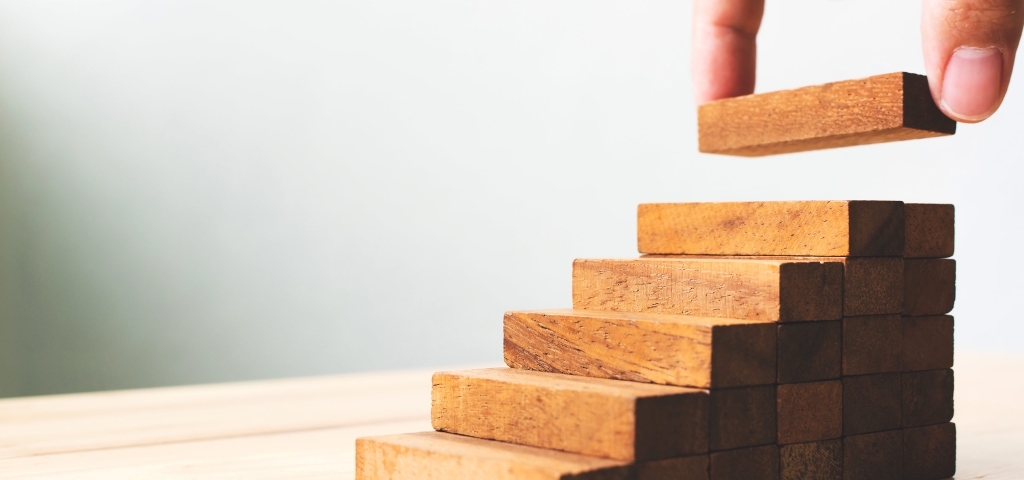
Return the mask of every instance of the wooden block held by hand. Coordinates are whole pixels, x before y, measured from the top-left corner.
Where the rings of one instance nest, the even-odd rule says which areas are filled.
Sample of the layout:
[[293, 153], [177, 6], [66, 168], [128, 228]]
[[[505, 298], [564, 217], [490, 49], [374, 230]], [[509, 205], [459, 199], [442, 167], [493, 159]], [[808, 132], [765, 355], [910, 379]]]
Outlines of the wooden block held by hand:
[[906, 259], [904, 263], [904, 300], [903, 315], [910, 316], [942, 315], [950, 312], [954, 306], [955, 296], [956, 264], [954, 259]]
[[711, 453], [710, 458], [710, 480], [778, 480], [779, 470], [779, 448], [775, 445], [767, 445], [758, 447]]
[[943, 258], [950, 257], [954, 254], [955, 222], [955, 210], [952, 204], [917, 204], [907, 203], [905, 207], [905, 223], [906, 238], [903, 258]]
[[795, 201], [787, 202], [672, 203], [642, 204], [638, 207], [638, 246], [641, 254], [804, 256], [845, 257], [852, 256], [901, 256], [904, 250], [905, 232], [904, 205], [897, 201]]
[[407, 434], [360, 438], [356, 442], [356, 480], [428, 480], [484, 478], [491, 480], [628, 480], [632, 479], [632, 468], [625, 462], [599, 458], [437, 432], [420, 432]]
[[844, 437], [844, 480], [903, 480], [903, 430], [893, 430], [882, 432]]
[[778, 325], [778, 383], [783, 384], [834, 379], [841, 377], [842, 355], [842, 326], [840, 321], [830, 321], [826, 322], [807, 322]]
[[953, 397], [954, 387], [954, 375], [951, 369], [937, 370], [901, 373], [902, 419], [903, 428], [922, 426], [949, 422], [952, 418], [954, 413]]
[[910, 480], [935, 480], [951, 478], [955, 473], [956, 467], [956, 430], [953, 422], [930, 426], [904, 429], [903, 434], [904, 456], [904, 478]]
[[843, 435], [853, 435], [901, 428], [901, 389], [899, 372], [843, 377]]
[[612, 259], [601, 260], [577, 259], [573, 265], [573, 305], [574, 309], [675, 314], [779, 322], [822, 320], [838, 320], [842, 315], [843, 264], [787, 260], [770, 260], [659, 258], [646, 257], [637, 259], [620, 260]]
[[584, 376], [702, 388], [774, 384], [776, 373], [776, 324], [717, 318], [621, 312], [567, 310], [508, 312], [504, 318], [504, 357], [507, 365], [516, 368]]
[[903, 319], [898, 315], [880, 315], [874, 316], [847, 317], [843, 319], [843, 375], [859, 375], [894, 372], [900, 372], [904, 325]]
[[956, 122], [942, 114], [931, 97], [927, 77], [901, 72], [790, 90], [730, 98], [707, 103], [698, 108], [699, 148], [701, 152], [745, 156], [759, 156], [950, 135], [955, 134]]
[[780, 480], [843, 480], [843, 443], [841, 439], [816, 442], [780, 446]]
[[843, 405], [842, 382], [838, 380], [781, 385], [777, 386], [777, 443], [782, 445], [820, 441], [840, 438], [843, 432]]
[[757, 387], [747, 387], [716, 389], [710, 391], [711, 401], [709, 447], [710, 451], [718, 451], [776, 443], [776, 386], [759, 386]]
[[436, 430], [474, 437], [629, 461], [653, 460], [705, 453], [708, 447], [709, 394], [705, 390], [555, 374], [514, 369], [498, 368], [435, 373], [433, 377], [432, 402], [432, 423]]

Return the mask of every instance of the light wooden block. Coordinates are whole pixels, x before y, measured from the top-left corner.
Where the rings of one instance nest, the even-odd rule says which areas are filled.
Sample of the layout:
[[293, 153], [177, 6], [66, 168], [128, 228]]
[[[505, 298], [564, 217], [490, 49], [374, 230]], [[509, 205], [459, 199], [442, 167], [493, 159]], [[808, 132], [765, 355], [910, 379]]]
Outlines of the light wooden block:
[[843, 375], [859, 375], [894, 372], [900, 371], [903, 345], [904, 320], [898, 315], [879, 315], [873, 316], [848, 317], [843, 319]]
[[904, 263], [904, 298], [903, 315], [910, 316], [942, 315], [948, 313], [953, 309], [955, 300], [956, 263], [954, 259], [906, 259]]
[[708, 452], [709, 395], [706, 390], [564, 375], [515, 369], [498, 368], [436, 373], [433, 377], [432, 402], [432, 424], [436, 430], [463, 435], [588, 455], [631, 461], [664, 459]]
[[951, 369], [901, 373], [901, 390], [902, 404], [901, 423], [904, 428], [923, 426], [948, 422], [952, 419], [954, 412], [953, 396], [954, 390], [954, 375]]
[[772, 386], [758, 386], [720, 389], [711, 390], [711, 401], [709, 447], [710, 451], [718, 451], [776, 443], [776, 388]]
[[932, 100], [926, 76], [900, 72], [797, 89], [723, 99], [700, 106], [698, 110], [699, 148], [701, 152], [745, 156], [759, 156], [950, 135], [955, 134], [956, 122], [942, 114]]
[[829, 321], [825, 322], [807, 322], [778, 325], [778, 383], [784, 384], [825, 380], [840, 378], [842, 372], [842, 327], [840, 321]]
[[810, 261], [777, 260], [655, 258], [645, 257], [638, 259], [578, 259], [573, 264], [573, 305], [575, 309], [675, 314], [779, 322], [822, 320], [838, 320], [842, 315], [842, 295], [843, 267], [841, 263], [826, 263]]
[[842, 439], [780, 446], [780, 480], [842, 480], [843, 454]]
[[955, 226], [955, 207], [950, 204], [919, 204], [907, 203], [905, 207], [905, 226], [906, 238], [903, 257], [908, 258], [942, 258], [951, 257], [954, 252]]
[[843, 476], [844, 480], [903, 480], [903, 431], [899, 430], [881, 432], [844, 437], [844, 459]]
[[710, 480], [777, 480], [779, 473], [779, 449], [775, 444], [714, 453], [710, 454]]
[[904, 204], [897, 201], [795, 201], [787, 202], [673, 203], [641, 204], [638, 208], [638, 245], [640, 253], [653, 254], [798, 256], [846, 257], [851, 256], [902, 256], [904, 249], [905, 233]]
[[953, 367], [954, 349], [954, 317], [946, 315], [941, 316], [903, 317], [901, 321], [902, 333], [901, 370], [905, 372], [930, 370], [947, 369]]
[[843, 377], [843, 435], [855, 435], [901, 428], [901, 389], [899, 372]]
[[631, 468], [626, 462], [592, 457], [443, 433], [437, 432], [420, 432], [406, 434], [361, 438], [356, 440], [356, 480], [441, 480], [464, 479], [518, 480], [633, 480]]
[[838, 380], [780, 385], [777, 389], [777, 444], [784, 445], [820, 441], [841, 438], [843, 431], [843, 403], [842, 382]]
[[940, 480], [952, 477], [956, 470], [956, 429], [953, 422], [931, 426], [903, 429], [904, 469], [904, 480]]
[[504, 318], [504, 357], [507, 365], [516, 368], [602, 378], [702, 388], [774, 384], [776, 373], [776, 325], [749, 321], [704, 317], [564, 309], [558, 310], [507, 312]]

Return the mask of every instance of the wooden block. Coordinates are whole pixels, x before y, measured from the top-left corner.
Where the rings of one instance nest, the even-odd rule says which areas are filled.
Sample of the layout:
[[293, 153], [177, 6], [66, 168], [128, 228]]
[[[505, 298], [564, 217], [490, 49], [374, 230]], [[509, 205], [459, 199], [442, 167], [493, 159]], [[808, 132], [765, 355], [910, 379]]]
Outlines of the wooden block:
[[635, 465], [636, 480], [709, 480], [709, 456], [701, 455], [639, 463]]
[[711, 407], [709, 449], [713, 451], [718, 451], [776, 443], [776, 388], [772, 386], [759, 386], [710, 390]]
[[903, 315], [910, 316], [942, 315], [951, 311], [954, 307], [956, 270], [955, 259], [906, 259], [904, 263], [904, 298]]
[[894, 372], [900, 371], [903, 342], [904, 320], [898, 315], [882, 315], [876, 316], [847, 317], [843, 319], [843, 351], [842, 355], [843, 375], [859, 375]]
[[707, 391], [695, 389], [500, 368], [436, 373], [433, 377], [432, 402], [432, 423], [436, 430], [470, 436], [575, 453], [632, 461], [663, 459], [707, 452], [709, 403]]
[[707, 317], [599, 311], [567, 310], [508, 312], [504, 318], [504, 357], [507, 365], [515, 368], [603, 378], [703, 388], [773, 384], [776, 376], [776, 324]]
[[955, 208], [950, 204], [919, 204], [907, 203], [905, 207], [905, 227], [906, 237], [903, 258], [942, 258], [951, 257], [954, 252]]
[[783, 260], [641, 258], [628, 260], [575, 260], [573, 268], [573, 305], [574, 309], [679, 314], [776, 322], [823, 320], [838, 320], [842, 314], [842, 264]]
[[631, 467], [625, 462], [585, 456], [437, 432], [420, 432], [407, 434], [360, 438], [356, 442], [356, 480], [441, 480], [473, 478], [495, 480], [631, 480]]
[[841, 377], [842, 347], [842, 328], [840, 320], [826, 322], [809, 322], [778, 325], [778, 383], [794, 383], [833, 379]]
[[779, 476], [779, 451], [776, 445], [766, 445], [758, 447], [711, 453], [710, 458], [710, 480], [777, 480]]
[[901, 406], [900, 373], [885, 373], [879, 374], [843, 377], [843, 435], [853, 435], [901, 428]]
[[954, 320], [952, 316], [941, 316], [911, 317], [902, 317], [902, 334], [903, 342], [901, 360], [901, 370], [905, 372], [930, 370], [947, 369], [953, 367], [954, 335]]
[[780, 446], [780, 480], [842, 480], [843, 451], [841, 439], [798, 444]]
[[844, 449], [843, 476], [844, 480], [901, 480], [903, 476], [903, 431], [899, 430], [844, 437]]
[[791, 202], [670, 203], [641, 204], [638, 209], [638, 246], [641, 254], [659, 254], [795, 256], [819, 256], [836, 257], [859, 256], [902, 256], [905, 233], [903, 202], [894, 201], [798, 201]]
[[783, 445], [828, 440], [840, 438], [843, 432], [843, 405], [842, 382], [838, 380], [782, 385], [777, 386], [777, 443]]
[[904, 461], [904, 479], [911, 480], [938, 480], [950, 478], [956, 473], [956, 429], [953, 422], [931, 426], [903, 429]]
[[752, 157], [950, 135], [955, 133], [957, 123], [941, 113], [932, 100], [926, 76], [899, 72], [870, 77], [782, 91], [724, 99], [702, 105], [698, 110], [699, 151], [704, 152]]
[[901, 374], [902, 406], [902, 424], [903, 428], [922, 426], [949, 422], [952, 418], [954, 413], [953, 397], [954, 387], [954, 375], [951, 369], [937, 370], [905, 373]]

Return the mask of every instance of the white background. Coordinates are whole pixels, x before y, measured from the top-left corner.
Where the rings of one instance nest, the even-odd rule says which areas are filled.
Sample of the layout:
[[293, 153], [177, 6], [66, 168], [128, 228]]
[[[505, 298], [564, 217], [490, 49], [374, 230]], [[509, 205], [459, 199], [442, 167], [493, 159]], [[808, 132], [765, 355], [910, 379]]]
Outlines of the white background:
[[[982, 125], [961, 125], [955, 137], [749, 160], [698, 154], [689, 67], [690, 1], [519, 0], [510, 2], [436, 0], [310, 1], [4, 0], [0, 2], [0, 396], [501, 361], [501, 314], [508, 309], [569, 307], [572, 258], [635, 256], [635, 207], [640, 202], [805, 199], [888, 199], [957, 204], [957, 348], [1024, 353], [1020, 299], [1021, 175], [1024, 84], [1016, 80], [1000, 112]], [[923, 72], [918, 29], [920, 2], [770, 0], [760, 40], [759, 92], [900, 71]]]

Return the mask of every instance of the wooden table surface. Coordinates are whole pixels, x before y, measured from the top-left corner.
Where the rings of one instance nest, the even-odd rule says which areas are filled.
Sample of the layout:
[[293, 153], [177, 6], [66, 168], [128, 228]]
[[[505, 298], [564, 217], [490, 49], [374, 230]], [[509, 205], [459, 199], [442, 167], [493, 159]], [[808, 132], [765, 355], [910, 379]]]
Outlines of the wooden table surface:
[[[53, 396], [0, 399], [0, 478], [151, 478], [187, 476], [191, 478], [353, 478], [355, 437], [429, 430], [431, 370], [422, 370]], [[956, 417], [958, 437], [958, 479], [1024, 479], [1024, 382], [1024, 357], [958, 353], [956, 360]]]

